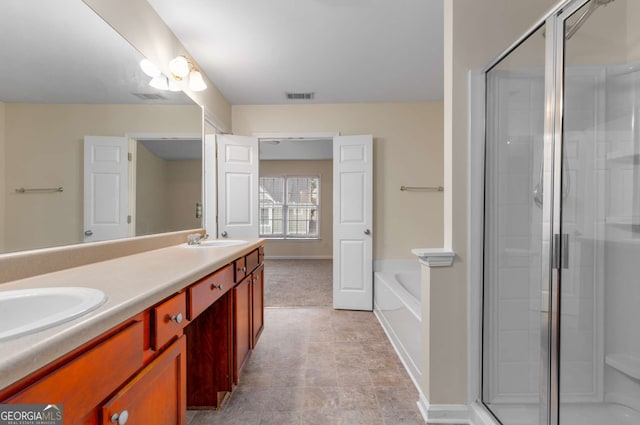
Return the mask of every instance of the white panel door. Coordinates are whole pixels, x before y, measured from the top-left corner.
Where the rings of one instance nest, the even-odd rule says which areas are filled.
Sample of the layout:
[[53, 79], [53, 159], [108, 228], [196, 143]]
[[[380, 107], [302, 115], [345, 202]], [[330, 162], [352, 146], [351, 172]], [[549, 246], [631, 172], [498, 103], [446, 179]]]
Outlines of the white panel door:
[[91, 242], [129, 237], [129, 232], [127, 219], [128, 213], [128, 140], [123, 137], [113, 137], [85, 136], [84, 141], [84, 242]]
[[238, 239], [257, 238], [259, 233], [258, 212], [259, 156], [258, 139], [254, 137], [249, 137], [229, 135], [218, 135], [218, 229], [220, 237]]
[[335, 136], [333, 142], [334, 225], [333, 234], [333, 304], [335, 309], [364, 310], [371, 311], [373, 307], [372, 242], [372, 135], [359, 135], [357, 136]]

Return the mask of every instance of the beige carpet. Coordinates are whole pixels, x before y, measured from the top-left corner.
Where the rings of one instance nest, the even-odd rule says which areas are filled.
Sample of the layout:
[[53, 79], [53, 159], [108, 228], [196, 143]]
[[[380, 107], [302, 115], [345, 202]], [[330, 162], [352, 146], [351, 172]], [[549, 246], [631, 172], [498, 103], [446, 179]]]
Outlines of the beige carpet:
[[331, 307], [333, 303], [332, 298], [333, 293], [332, 284], [332, 260], [265, 260], [265, 307], [284, 307], [307, 306]]

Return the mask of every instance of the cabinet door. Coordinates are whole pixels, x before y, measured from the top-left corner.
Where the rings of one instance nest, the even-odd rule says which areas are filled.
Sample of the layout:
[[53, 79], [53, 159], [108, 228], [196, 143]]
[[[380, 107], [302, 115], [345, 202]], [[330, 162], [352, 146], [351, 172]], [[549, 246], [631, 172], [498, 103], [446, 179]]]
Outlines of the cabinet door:
[[130, 425], [142, 424], [167, 425], [186, 425], [186, 338], [182, 336], [132, 379], [103, 406], [101, 421], [102, 425], [111, 425], [125, 422]]
[[252, 279], [252, 347], [253, 349], [256, 345], [264, 326], [264, 266], [261, 265], [253, 274]]
[[247, 360], [250, 352], [252, 339], [251, 328], [251, 287], [250, 280], [248, 277], [234, 288], [234, 383], [238, 385], [240, 372]]

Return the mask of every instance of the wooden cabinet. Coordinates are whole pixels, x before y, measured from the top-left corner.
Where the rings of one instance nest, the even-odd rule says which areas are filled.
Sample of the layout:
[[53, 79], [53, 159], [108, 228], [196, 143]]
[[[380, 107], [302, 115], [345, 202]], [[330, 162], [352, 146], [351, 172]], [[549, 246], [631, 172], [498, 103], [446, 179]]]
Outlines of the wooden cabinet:
[[64, 404], [63, 417], [65, 424], [98, 423], [97, 408], [104, 399], [132, 376], [143, 365], [143, 323], [137, 320], [120, 331], [81, 354], [8, 399], [2, 401], [3, 404]]
[[[234, 384], [239, 384], [240, 374], [248, 359], [252, 350], [256, 345], [264, 326], [264, 267], [260, 261], [259, 251], [256, 250], [246, 256], [248, 264], [252, 264], [256, 267], [243, 281], [234, 288]], [[252, 260], [248, 260], [251, 256]]]
[[264, 327], [264, 266], [260, 265], [252, 274], [251, 284], [252, 288], [251, 292], [252, 298], [252, 348], [255, 347]]
[[[201, 280], [187, 290], [191, 323], [184, 329], [187, 336], [187, 374], [187, 404], [190, 409], [220, 409], [241, 377], [240, 373], [257, 341], [263, 327], [263, 270], [262, 264], [263, 251], [256, 249], [217, 272]], [[220, 285], [223, 289], [224, 295], [217, 295], [219, 289], [211, 290], [211, 284]], [[236, 286], [235, 279], [241, 279]], [[247, 264], [252, 268], [247, 272]]]
[[[101, 410], [101, 425], [110, 425], [117, 423], [167, 425], [186, 425], [186, 340], [183, 335], [171, 345], [133, 378], [104, 405]], [[65, 405], [65, 415], [67, 410]]]
[[251, 320], [251, 283], [249, 277], [235, 287], [233, 291], [234, 309], [234, 384], [238, 384], [241, 371], [248, 359], [252, 345]]
[[72, 351], [36, 372], [0, 390], [0, 403], [23, 404], [63, 404], [64, 424], [104, 425], [125, 422], [129, 424], [185, 424], [187, 407], [211, 409], [220, 408], [239, 380], [241, 371], [255, 346], [264, 325], [263, 306], [263, 250], [256, 249], [141, 312], [95, 339]]

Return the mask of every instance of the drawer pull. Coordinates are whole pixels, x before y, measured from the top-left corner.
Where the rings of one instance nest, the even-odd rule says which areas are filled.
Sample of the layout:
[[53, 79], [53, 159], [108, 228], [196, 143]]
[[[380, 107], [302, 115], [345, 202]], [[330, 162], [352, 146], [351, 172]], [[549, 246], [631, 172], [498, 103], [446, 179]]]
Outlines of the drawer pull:
[[124, 425], [127, 423], [129, 414], [127, 410], [125, 410], [118, 414], [118, 413], [113, 414], [111, 418], [111, 422], [120, 425]]
[[218, 290], [222, 290], [222, 285], [220, 284], [211, 284], [211, 290], [218, 289]]
[[241, 271], [244, 273], [245, 271], [246, 273], [247, 268], [245, 267], [241, 267], [240, 270]]
[[174, 323], [180, 324], [183, 320], [183, 316], [181, 313], [177, 313], [179, 314], [170, 317], [170, 320], [176, 322]]

